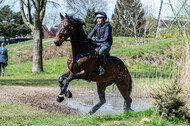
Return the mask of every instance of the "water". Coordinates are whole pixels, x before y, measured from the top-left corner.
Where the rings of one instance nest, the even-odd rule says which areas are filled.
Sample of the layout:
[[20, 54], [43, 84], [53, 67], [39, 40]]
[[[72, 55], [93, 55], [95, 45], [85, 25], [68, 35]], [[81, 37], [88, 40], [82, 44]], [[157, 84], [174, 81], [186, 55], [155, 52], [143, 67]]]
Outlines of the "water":
[[[122, 113], [123, 111], [123, 105], [124, 101], [122, 97], [106, 97], [106, 103], [101, 107], [100, 108], [95, 114], [115, 114]], [[65, 101], [67, 105], [73, 108], [79, 109], [83, 114], [87, 114], [95, 104], [97, 104], [99, 100], [98, 99], [97, 97], [84, 97], [86, 98], [81, 98], [69, 99]], [[133, 100], [131, 107], [135, 112], [148, 109], [152, 107], [153, 105], [150, 99], [146, 98], [132, 98]]]

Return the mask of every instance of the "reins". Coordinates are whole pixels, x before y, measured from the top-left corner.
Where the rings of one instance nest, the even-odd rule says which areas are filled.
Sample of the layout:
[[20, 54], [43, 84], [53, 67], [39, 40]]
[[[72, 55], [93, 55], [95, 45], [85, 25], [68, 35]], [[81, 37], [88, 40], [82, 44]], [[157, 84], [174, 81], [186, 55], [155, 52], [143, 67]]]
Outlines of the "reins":
[[[72, 41], [76, 41], [83, 42], [91, 42], [88, 40], [72, 40]], [[72, 39], [68, 39], [66, 40], [63, 41], [71, 41], [71, 40]]]

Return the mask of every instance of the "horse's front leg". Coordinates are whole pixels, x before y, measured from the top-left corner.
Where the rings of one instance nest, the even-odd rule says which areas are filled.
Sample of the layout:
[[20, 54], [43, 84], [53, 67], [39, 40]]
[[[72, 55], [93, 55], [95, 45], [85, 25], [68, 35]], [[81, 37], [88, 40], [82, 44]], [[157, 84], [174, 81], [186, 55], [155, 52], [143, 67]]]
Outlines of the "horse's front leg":
[[69, 75], [66, 79], [66, 81], [63, 86], [63, 80], [60, 79], [62, 79], [62, 75], [59, 80], [60, 86], [61, 91], [56, 100], [58, 101], [56, 102], [62, 102], [64, 99], [64, 94], [66, 94], [66, 91], [70, 81], [72, 80], [72, 75]]
[[[74, 80], [72, 79], [77, 79], [81, 78], [85, 75], [85, 71], [84, 70], [76, 74], [70, 75], [66, 78], [66, 81], [62, 87], [60, 86], [61, 87], [61, 91], [57, 98], [58, 103], [59, 102], [62, 102], [64, 99], [64, 94], [66, 94], [67, 89], [69, 85], [70, 81]], [[62, 82], [63, 84], [63, 81]]]
[[63, 87], [63, 82], [66, 78], [67, 80], [67, 78], [70, 74], [69, 70], [61, 76], [59, 78], [59, 84], [61, 91]]

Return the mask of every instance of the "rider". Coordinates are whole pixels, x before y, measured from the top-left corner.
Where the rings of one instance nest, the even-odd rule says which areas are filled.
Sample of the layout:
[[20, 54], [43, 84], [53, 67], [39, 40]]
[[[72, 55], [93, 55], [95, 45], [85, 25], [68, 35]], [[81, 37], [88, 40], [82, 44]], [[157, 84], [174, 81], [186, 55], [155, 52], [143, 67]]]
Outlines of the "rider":
[[97, 19], [97, 23], [90, 34], [89, 33], [88, 39], [91, 39], [93, 35], [96, 35], [97, 39], [98, 40], [94, 41], [92, 40], [93, 43], [95, 43], [100, 46], [100, 49], [98, 53], [99, 55], [99, 75], [102, 76], [106, 73], [104, 73], [104, 67], [103, 69], [105, 62], [105, 53], [109, 53], [113, 41], [112, 36], [112, 27], [109, 22], [106, 22], [107, 16], [105, 12], [96, 12], [95, 15]]

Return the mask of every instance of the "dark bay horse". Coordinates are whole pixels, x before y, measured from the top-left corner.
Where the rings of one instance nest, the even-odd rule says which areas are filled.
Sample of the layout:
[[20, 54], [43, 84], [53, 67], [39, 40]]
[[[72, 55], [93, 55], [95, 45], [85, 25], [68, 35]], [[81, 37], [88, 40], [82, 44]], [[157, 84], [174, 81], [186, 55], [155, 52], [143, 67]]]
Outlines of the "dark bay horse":
[[[72, 48], [72, 56], [70, 56], [67, 62], [67, 63], [69, 70], [61, 76], [59, 77], [59, 81], [61, 92], [59, 96], [58, 94], [57, 101], [61, 103], [64, 99], [64, 94], [66, 95], [68, 92], [67, 88], [71, 80], [76, 79], [81, 79], [89, 81], [95, 81], [97, 84], [97, 90], [99, 97], [99, 102], [91, 109], [89, 113], [92, 114], [94, 113], [106, 102], [105, 97], [105, 93], [106, 87], [114, 83], [116, 84], [120, 92], [124, 99], [124, 110], [131, 110], [131, 104], [132, 100], [130, 96], [130, 94], [132, 90], [132, 80], [129, 72], [127, 68], [124, 64], [119, 58], [112, 56], [110, 56], [105, 67], [104, 66], [105, 71], [105, 75], [103, 76], [99, 76], [96, 72], [98, 68], [98, 61], [94, 52], [95, 52], [91, 42], [88, 40], [83, 28], [81, 27], [85, 24], [82, 20], [74, 18], [73, 17], [66, 14], [63, 16], [60, 12], [61, 22], [58, 26], [58, 32], [55, 38], [54, 42], [56, 46], [61, 46], [64, 40], [65, 41], [69, 41], [66, 39], [70, 37], [71, 40], [70, 40]], [[63, 80], [66, 80], [64, 84], [63, 85]]]

